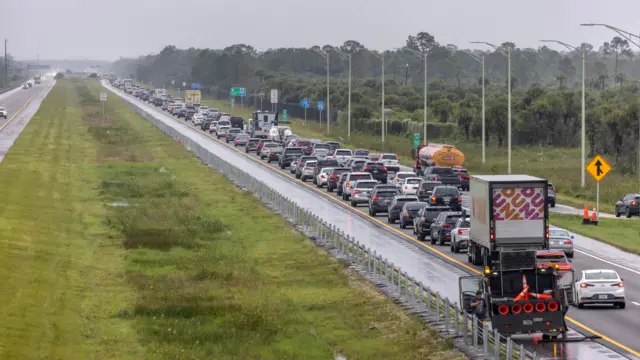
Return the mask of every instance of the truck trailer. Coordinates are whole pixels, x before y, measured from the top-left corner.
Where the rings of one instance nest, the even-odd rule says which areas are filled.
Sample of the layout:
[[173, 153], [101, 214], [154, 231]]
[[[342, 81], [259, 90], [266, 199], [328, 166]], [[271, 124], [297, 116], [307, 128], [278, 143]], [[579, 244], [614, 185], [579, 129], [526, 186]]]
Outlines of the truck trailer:
[[538, 250], [549, 249], [549, 213], [547, 205], [547, 180], [527, 175], [479, 175], [470, 177], [470, 188], [471, 206], [468, 254], [468, 261], [474, 265], [493, 266], [500, 263], [500, 251], [531, 250]]

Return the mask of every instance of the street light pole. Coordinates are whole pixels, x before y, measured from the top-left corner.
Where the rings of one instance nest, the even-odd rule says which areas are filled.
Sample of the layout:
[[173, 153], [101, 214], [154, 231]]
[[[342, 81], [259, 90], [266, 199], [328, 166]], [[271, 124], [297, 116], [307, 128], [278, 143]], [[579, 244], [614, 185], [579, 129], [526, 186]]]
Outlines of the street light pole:
[[[507, 47], [507, 52], [502, 48], [487, 42], [480, 42], [476, 41], [470, 43], [481, 44], [485, 44], [492, 47], [497, 51], [507, 58], [508, 62], [508, 101], [508, 174], [511, 174], [511, 170], [512, 148], [512, 133], [511, 129], [512, 121], [511, 96], [511, 49]], [[483, 81], [484, 84], [484, 78]]]
[[349, 65], [348, 76], [348, 135], [348, 139], [350, 139], [351, 131], [351, 95], [352, 89], [351, 91], [352, 77], [352, 54], [349, 54], [334, 48], [330, 49], [332, 50], [343, 56], [348, 58]]
[[[605, 27], [609, 29], [614, 31], [626, 39], [631, 43], [640, 49], [640, 43], [632, 39], [640, 39], [640, 36], [620, 29], [606, 24], [584, 23], [586, 24], [579, 24], [582, 26], [598, 26]], [[638, 134], [639, 138], [638, 147], [638, 158], [637, 171], [638, 179], [640, 182], [640, 113], [639, 115]]]
[[323, 50], [312, 48], [312, 50], [316, 52], [326, 59], [326, 71], [327, 69], [326, 82], [327, 88], [326, 95], [327, 99], [326, 100], [326, 105], [327, 127], [327, 134], [329, 133], [330, 127], [330, 85], [329, 80], [330, 70], [329, 53]]
[[482, 163], [485, 164], [486, 162], [486, 143], [485, 138], [486, 134], [485, 125], [485, 82], [486, 84], [485, 77], [485, 60], [484, 56], [479, 57], [467, 51], [463, 51], [463, 52], [482, 65], [482, 70]]
[[422, 59], [424, 63], [424, 90], [423, 88], [424, 93], [423, 116], [423, 144], [427, 145], [427, 120], [428, 114], [427, 116], [428, 110], [428, 77], [427, 73], [428, 65], [428, 51], [424, 52], [419, 52], [409, 48], [405, 47], [401, 49], [409, 51]]
[[367, 49], [369, 52], [381, 60], [381, 67], [382, 65], [381, 74], [381, 139], [383, 150], [384, 152], [385, 132], [386, 128], [385, 109], [385, 89], [384, 56], [384, 51], [379, 54]]
[[[585, 153], [586, 123], [585, 90], [585, 60], [586, 54], [583, 48], [580, 53], [582, 62], [581, 101], [581, 187], [585, 188]], [[552, 43], [556, 43], [561, 45], [574, 52], [581, 50], [576, 47], [557, 40], [539, 40], [542, 42]], [[639, 160], [640, 158], [640, 149], [639, 151]]]

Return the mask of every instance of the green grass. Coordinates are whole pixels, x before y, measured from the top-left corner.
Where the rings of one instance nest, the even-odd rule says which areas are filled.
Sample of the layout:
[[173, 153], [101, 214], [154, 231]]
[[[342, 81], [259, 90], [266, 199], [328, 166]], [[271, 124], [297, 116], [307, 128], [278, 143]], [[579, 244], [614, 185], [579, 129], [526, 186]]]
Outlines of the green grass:
[[576, 233], [582, 234], [589, 237], [609, 244], [626, 251], [640, 255], [640, 244], [638, 240], [640, 237], [640, 222], [636, 221], [626, 221], [615, 219], [600, 218], [598, 226], [580, 224], [583, 218], [580, 216], [559, 214], [553, 213], [551, 216], [551, 222], [555, 225]]
[[[115, 96], [108, 97], [106, 119], [102, 119], [98, 95], [101, 88], [96, 81], [60, 80], [0, 167], [0, 189], [3, 201], [0, 219], [0, 281], [3, 285], [0, 330], [0, 358], [225, 359], [330, 359], [338, 352], [350, 359], [454, 359], [463, 357], [451, 350], [451, 345], [379, 293], [375, 287], [320, 250], [252, 196], [201, 164], [193, 155], [136, 114]], [[109, 206], [123, 202], [129, 206]]]

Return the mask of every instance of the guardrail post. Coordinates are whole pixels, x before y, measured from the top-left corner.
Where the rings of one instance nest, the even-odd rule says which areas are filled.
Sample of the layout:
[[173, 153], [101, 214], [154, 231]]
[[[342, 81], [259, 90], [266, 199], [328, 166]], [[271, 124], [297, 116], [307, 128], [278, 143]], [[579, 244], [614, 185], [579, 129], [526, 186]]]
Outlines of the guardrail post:
[[459, 320], [460, 310], [456, 303], [454, 303], [454, 310], [455, 332], [456, 336], [458, 336], [460, 332], [460, 325]]
[[497, 329], [495, 329], [493, 333], [494, 339], [494, 355], [495, 359], [500, 360], [500, 335]]
[[432, 313], [431, 294], [431, 290], [428, 286], [426, 289], [426, 294], [425, 292], [426, 298], [427, 308], [429, 313]]
[[424, 305], [424, 292], [425, 290], [424, 285], [421, 281], [419, 284], [419, 299], [420, 303]]
[[520, 355], [520, 360], [525, 360], [526, 358], [525, 350], [523, 345], [521, 344], [519, 345], [520, 349], [519, 347]]
[[377, 252], [375, 249], [373, 252], [373, 273], [374, 277], [376, 276], [377, 268]]
[[445, 306], [444, 307], [445, 315], [444, 313], [445, 332], [447, 332], [447, 334], [449, 330], [450, 306], [449, 299], [447, 298], [445, 298], [444, 303]]
[[390, 263], [389, 266], [391, 271], [390, 274], [390, 285], [391, 287], [395, 287], [395, 267], [393, 263]]
[[402, 294], [402, 272], [400, 268], [398, 268], [397, 279], [398, 281], [397, 286], [397, 290], [400, 295]]
[[436, 292], [436, 311], [437, 321], [440, 322], [440, 308], [441, 298], [439, 292]]
[[511, 338], [509, 337], [507, 337], [506, 344], [506, 359], [510, 360], [512, 357], [512, 348], [513, 344]]

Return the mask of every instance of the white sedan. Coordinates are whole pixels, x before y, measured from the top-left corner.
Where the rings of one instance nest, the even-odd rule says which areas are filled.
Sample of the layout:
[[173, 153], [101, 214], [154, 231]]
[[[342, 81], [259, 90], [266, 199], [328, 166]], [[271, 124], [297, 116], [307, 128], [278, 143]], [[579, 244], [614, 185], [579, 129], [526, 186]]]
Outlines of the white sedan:
[[316, 177], [316, 185], [319, 189], [320, 188], [324, 186], [327, 185], [328, 180], [333, 170], [333, 168], [322, 168], [318, 175]]
[[418, 177], [411, 177], [404, 179], [404, 182], [402, 183], [401, 190], [404, 196], [405, 195], [416, 195], [416, 193], [422, 181], [422, 179]]
[[194, 126], [195, 125], [201, 125], [204, 120], [204, 117], [200, 114], [194, 114], [193, 119]]
[[404, 182], [404, 179], [411, 177], [415, 177], [416, 175], [415, 173], [411, 172], [397, 172], [394, 178], [393, 179], [393, 183], [399, 188], [401, 187]]
[[2, 107], [0, 107], [0, 117], [2, 117], [6, 119], [7, 119], [8, 116], [8, 112], [6, 108]]
[[593, 270], [584, 270], [580, 272], [575, 282], [576, 305], [580, 308], [590, 304], [611, 304], [620, 308], [625, 308], [626, 302], [625, 292], [623, 280], [615, 270], [601, 269], [595, 269]]

